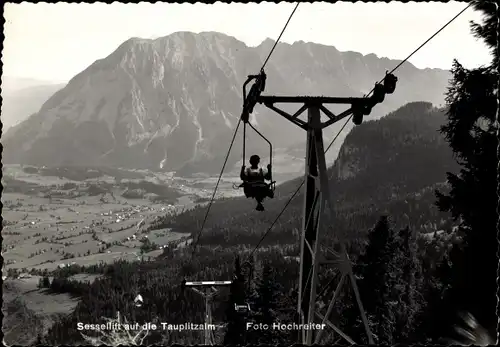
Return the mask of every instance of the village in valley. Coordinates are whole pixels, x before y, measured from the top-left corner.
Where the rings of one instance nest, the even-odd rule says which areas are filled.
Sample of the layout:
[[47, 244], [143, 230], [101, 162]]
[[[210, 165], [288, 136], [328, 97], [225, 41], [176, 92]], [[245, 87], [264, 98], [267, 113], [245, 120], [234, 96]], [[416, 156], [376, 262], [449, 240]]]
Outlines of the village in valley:
[[[24, 168], [20, 166], [4, 167], [3, 218], [3, 238], [2, 253], [4, 260], [3, 278], [15, 277], [28, 278], [30, 273], [66, 267], [75, 264], [82, 266], [103, 263], [109, 263], [119, 260], [145, 260], [159, 256], [166, 247], [181, 247], [189, 241], [189, 234], [175, 232], [167, 228], [162, 229], [156, 226], [158, 218], [181, 211], [209, 198], [211, 192], [203, 186], [213, 184], [174, 178], [171, 174], [155, 174], [154, 180], [146, 173], [133, 172], [130, 179], [119, 179], [101, 174], [97, 168], [92, 178], [88, 178], [90, 169], [80, 169], [74, 178], [63, 169], [56, 173], [50, 173], [47, 168]], [[230, 190], [231, 182], [226, 182], [226, 188]]]
[[[177, 232], [161, 223], [165, 218], [209, 201], [212, 196], [216, 178], [209, 175], [200, 175], [192, 177], [178, 177], [170, 172], [157, 172], [98, 167], [59, 167], [11, 165], [3, 165], [2, 253], [4, 264], [2, 272], [4, 305], [3, 310], [10, 318], [4, 322], [6, 336], [33, 336], [38, 332], [24, 333], [23, 322], [43, 316], [43, 322], [34, 325], [46, 328], [51, 325], [58, 315], [70, 314], [79, 301], [69, 294], [47, 289], [53, 281], [55, 274], [63, 271], [67, 280], [76, 283], [91, 283], [102, 275], [91, 271], [92, 267], [121, 262], [150, 261], [164, 255], [179, 251], [192, 242], [190, 231]], [[233, 169], [220, 180], [217, 198], [238, 196], [241, 192], [233, 187], [239, 178]], [[290, 167], [288, 157], [277, 158], [278, 175], [284, 173], [283, 179], [300, 168]]]

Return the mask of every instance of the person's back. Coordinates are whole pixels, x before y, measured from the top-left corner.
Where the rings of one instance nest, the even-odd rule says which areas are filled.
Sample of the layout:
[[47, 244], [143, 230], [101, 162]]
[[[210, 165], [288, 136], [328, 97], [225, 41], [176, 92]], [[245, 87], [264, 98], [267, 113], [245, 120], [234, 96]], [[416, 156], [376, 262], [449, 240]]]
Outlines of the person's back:
[[247, 181], [252, 182], [263, 182], [265, 181], [264, 176], [265, 178], [265, 174], [262, 168], [258, 167], [247, 167], [245, 171], [245, 175], [247, 179]]
[[264, 180], [271, 180], [271, 165], [268, 165], [268, 168], [265, 172], [263, 168], [259, 167], [260, 158], [256, 155], [251, 155], [250, 162], [251, 166], [247, 168], [243, 165], [240, 175], [240, 177], [244, 183], [250, 183], [246, 187], [255, 191], [252, 195], [253, 195], [258, 203], [256, 210], [263, 211], [264, 209], [262, 202], [265, 197], [268, 196], [268, 186]]

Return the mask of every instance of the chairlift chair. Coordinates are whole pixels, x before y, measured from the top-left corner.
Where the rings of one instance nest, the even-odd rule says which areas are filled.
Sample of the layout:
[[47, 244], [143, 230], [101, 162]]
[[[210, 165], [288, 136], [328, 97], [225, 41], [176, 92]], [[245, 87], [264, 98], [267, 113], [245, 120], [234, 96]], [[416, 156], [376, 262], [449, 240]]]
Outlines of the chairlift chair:
[[239, 305], [235, 303], [235, 311], [236, 313], [244, 315], [250, 313], [251, 311], [250, 307], [248, 303], [241, 305]]
[[[249, 113], [252, 112], [255, 101], [252, 103], [246, 95], [246, 86], [253, 78], [259, 78], [259, 76], [249, 76], [249, 79], [245, 83], [243, 87], [244, 108], [242, 117], [243, 121], [243, 150], [242, 152], [243, 166], [246, 162], [246, 127], [247, 125], [253, 129], [262, 139], [268, 143], [269, 147], [269, 164], [272, 168], [272, 160], [273, 154], [272, 147], [272, 143], [249, 122]], [[270, 170], [270, 183], [262, 182], [257, 182], [243, 181], [239, 186], [233, 185], [234, 190], [235, 189], [243, 188], [245, 196], [248, 198], [255, 198], [257, 192], [261, 191], [265, 191], [264, 197], [273, 198], [276, 185], [276, 181], [272, 181], [272, 170]], [[259, 79], [251, 88], [249, 96], [252, 99], [259, 89], [261, 92], [264, 88], [265, 82], [265, 74], [261, 74]]]

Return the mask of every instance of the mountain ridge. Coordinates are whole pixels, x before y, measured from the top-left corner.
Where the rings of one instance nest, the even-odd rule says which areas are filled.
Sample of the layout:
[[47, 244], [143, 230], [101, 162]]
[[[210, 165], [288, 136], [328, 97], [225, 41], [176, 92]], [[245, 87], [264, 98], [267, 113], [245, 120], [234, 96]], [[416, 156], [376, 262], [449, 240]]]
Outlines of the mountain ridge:
[[[4, 138], [5, 163], [41, 165], [108, 165], [120, 167], [175, 171], [185, 174], [196, 172], [214, 173], [219, 171], [228, 144], [241, 111], [242, 86], [247, 76], [256, 72], [268, 52], [261, 46], [251, 47], [231, 36], [214, 32], [193, 33], [179, 32], [165, 37], [154, 39], [131, 38], [123, 43], [108, 56], [95, 62], [71, 79], [66, 87], [56, 93], [43, 105], [38, 113], [7, 132]], [[268, 78], [265, 94], [363, 96], [390, 66], [391, 60], [377, 60], [369, 65], [361, 53], [341, 53], [334, 47], [298, 42], [291, 44], [279, 43], [266, 67]], [[410, 64], [404, 64], [400, 69], [401, 80], [396, 93], [398, 100], [387, 97], [385, 103], [376, 107], [371, 117], [379, 117], [409, 100], [441, 101], [447, 80], [448, 71], [427, 75]], [[302, 141], [304, 134], [298, 129], [259, 105], [250, 119], [273, 143], [275, 148], [286, 147]], [[266, 152], [266, 144], [249, 139], [248, 151]], [[229, 159], [229, 167], [238, 166], [241, 155], [234, 152]], [[332, 126], [325, 134], [325, 138], [331, 137], [336, 128]], [[235, 143], [236, 149], [242, 145], [240, 135]], [[419, 88], [423, 83], [427, 88]]]
[[2, 81], [2, 97], [1, 118], [4, 131], [13, 126], [20, 123], [26, 119], [31, 115], [39, 111], [42, 105], [56, 92], [64, 87], [65, 83], [50, 83], [46, 81], [41, 81], [25, 79], [7, 78]]

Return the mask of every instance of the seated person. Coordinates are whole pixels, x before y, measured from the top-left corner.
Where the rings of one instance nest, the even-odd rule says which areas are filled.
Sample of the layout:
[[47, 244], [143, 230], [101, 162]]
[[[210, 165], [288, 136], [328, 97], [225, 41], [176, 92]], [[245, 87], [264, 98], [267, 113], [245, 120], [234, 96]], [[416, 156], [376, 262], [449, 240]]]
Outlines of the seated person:
[[258, 155], [252, 155], [249, 161], [251, 166], [247, 168], [242, 166], [240, 177], [242, 181], [246, 196], [255, 198], [258, 203], [256, 209], [258, 211], [265, 211], [262, 202], [265, 197], [272, 197], [273, 194], [265, 180], [271, 180], [271, 165], [269, 164], [266, 171], [260, 167], [259, 168], [260, 158]]

